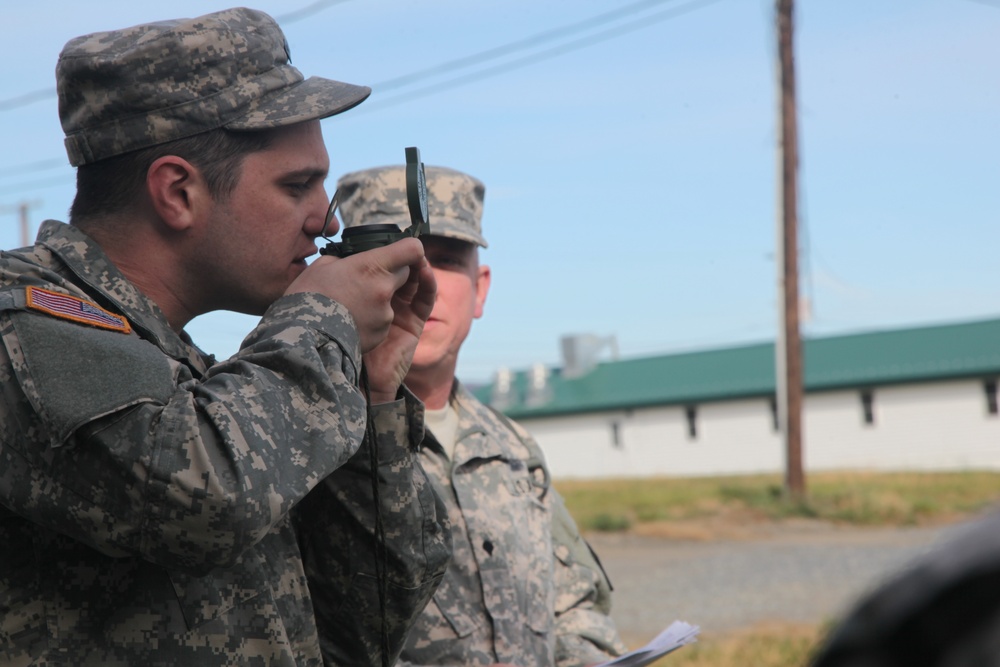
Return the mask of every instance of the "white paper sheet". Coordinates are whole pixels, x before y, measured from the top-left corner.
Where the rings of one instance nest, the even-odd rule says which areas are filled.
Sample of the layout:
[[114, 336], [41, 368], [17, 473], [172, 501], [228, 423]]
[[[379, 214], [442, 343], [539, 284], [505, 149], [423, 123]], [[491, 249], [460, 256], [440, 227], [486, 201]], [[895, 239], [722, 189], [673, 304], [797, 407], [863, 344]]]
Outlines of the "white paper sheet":
[[612, 660], [600, 664], [595, 667], [642, 667], [649, 664], [682, 646], [696, 641], [700, 628], [681, 621], [675, 621], [650, 641], [647, 645], [629, 652]]

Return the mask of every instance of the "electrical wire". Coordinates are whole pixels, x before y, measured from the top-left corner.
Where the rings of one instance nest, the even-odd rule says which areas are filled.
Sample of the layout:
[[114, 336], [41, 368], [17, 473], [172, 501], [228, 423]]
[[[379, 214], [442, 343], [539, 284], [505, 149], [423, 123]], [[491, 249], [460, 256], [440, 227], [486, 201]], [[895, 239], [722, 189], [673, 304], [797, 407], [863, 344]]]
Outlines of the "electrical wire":
[[506, 55], [538, 46], [548, 42], [604, 25], [618, 19], [666, 2], [674, 2], [678, 0], [642, 0], [633, 4], [580, 21], [545, 31], [492, 48], [378, 83], [372, 87], [382, 91], [391, 90], [411, 84], [423, 79], [489, 61]]
[[[374, 99], [352, 111], [350, 118], [444, 91], [518, 69], [615, 38], [647, 27], [654, 24], [686, 14], [724, 0], [696, 0], [683, 7], [673, 8], [638, 19], [561, 45], [510, 61], [431, 85], [385, 99]], [[371, 87], [377, 93], [378, 83]]]
[[70, 185], [76, 182], [74, 176], [72, 174], [62, 177], [55, 177], [48, 179], [26, 182], [0, 187], [0, 194], [12, 192], [23, 192], [29, 190], [41, 189], [58, 185]]
[[342, 4], [351, 0], [320, 0], [300, 9], [280, 15], [274, 17], [279, 24], [288, 24], [302, 20], [318, 13], [333, 5]]
[[[594, 45], [691, 12], [723, 0], [696, 0], [686, 5], [665, 10], [526, 56], [385, 99], [375, 98], [352, 112], [351, 117], [393, 106], [495, 76]], [[380, 82], [372, 86], [375, 93], [401, 88], [435, 76], [463, 69], [595, 28], [658, 5], [677, 0], [641, 0], [630, 5], [583, 20], [545, 31], [496, 47]], [[298, 10], [282, 15], [276, 18], [285, 24], [306, 18], [336, 4], [341, 4], [351, 0], [321, 0]], [[55, 88], [37, 91], [0, 101], [0, 111], [25, 105], [56, 94]], [[15, 172], [19, 175], [51, 168], [54, 159], [0, 170], [0, 176]], [[48, 187], [65, 181], [31, 182], [18, 187], [25, 189]], [[0, 188], [1, 194], [9, 188]]]
[[[630, 5], [571, 24], [543, 32], [493, 48], [381, 82], [372, 87], [382, 90], [393, 90], [433, 76], [468, 67], [514, 53], [606, 24], [612, 21], [666, 2], [673, 2], [677, 0], [641, 0]], [[20, 107], [56, 95], [56, 88], [49, 88], [28, 93], [0, 101], [0, 111]], [[302, 9], [275, 17], [282, 23], [291, 23], [315, 14], [330, 6], [343, 3], [350, 0], [322, 0]], [[663, 19], [653, 18], [654, 23]], [[584, 48], [585, 44], [576, 48]]]
[[34, 102], [56, 96], [57, 92], [56, 88], [52, 87], [23, 94], [4, 100], [0, 100], [0, 111], [4, 111], [25, 106]]
[[9, 175], [20, 175], [42, 171], [46, 171], [61, 166], [69, 166], [68, 159], [64, 158], [51, 158], [15, 166], [11, 167], [0, 168], [0, 176]]

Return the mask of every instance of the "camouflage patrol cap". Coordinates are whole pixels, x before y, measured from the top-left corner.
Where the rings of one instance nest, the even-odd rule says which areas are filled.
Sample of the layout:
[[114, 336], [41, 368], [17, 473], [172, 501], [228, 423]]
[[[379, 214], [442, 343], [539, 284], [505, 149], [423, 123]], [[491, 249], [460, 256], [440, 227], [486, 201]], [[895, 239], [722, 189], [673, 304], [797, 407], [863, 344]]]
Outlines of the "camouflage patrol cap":
[[[481, 224], [485, 191], [484, 183], [469, 175], [446, 167], [425, 166], [425, 177], [428, 195], [428, 214], [431, 235], [459, 239], [486, 248], [488, 244], [482, 235]], [[341, 177], [337, 185], [340, 201], [340, 210], [344, 226], [349, 227], [370, 224], [397, 224], [402, 230], [411, 224], [407, 202], [404, 166], [390, 166], [369, 169], [350, 173]]]
[[71, 165], [77, 166], [220, 128], [241, 131], [268, 129], [331, 116], [356, 106], [371, 94], [369, 88], [316, 77], [304, 78], [300, 71], [291, 65], [287, 42], [277, 23], [266, 13], [245, 8], [234, 8], [191, 19], [168, 20], [82, 36], [69, 41], [62, 51], [56, 69], [60, 119], [66, 136], [65, 144]]

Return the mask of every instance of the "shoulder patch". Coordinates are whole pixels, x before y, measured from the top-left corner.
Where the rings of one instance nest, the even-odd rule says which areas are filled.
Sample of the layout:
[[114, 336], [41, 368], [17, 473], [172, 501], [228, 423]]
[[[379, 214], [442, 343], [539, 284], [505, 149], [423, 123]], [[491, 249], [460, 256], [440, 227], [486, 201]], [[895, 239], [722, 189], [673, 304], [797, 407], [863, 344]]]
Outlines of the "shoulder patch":
[[127, 334], [131, 332], [131, 326], [126, 318], [104, 309], [89, 301], [73, 296], [32, 286], [28, 286], [26, 292], [26, 303], [27, 307], [55, 317]]

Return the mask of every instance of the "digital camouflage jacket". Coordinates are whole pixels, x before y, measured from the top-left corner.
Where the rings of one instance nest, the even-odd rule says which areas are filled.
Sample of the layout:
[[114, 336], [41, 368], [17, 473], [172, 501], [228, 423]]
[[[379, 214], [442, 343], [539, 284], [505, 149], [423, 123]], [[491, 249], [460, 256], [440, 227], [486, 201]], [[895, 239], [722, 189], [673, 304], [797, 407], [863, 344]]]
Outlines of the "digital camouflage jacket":
[[[372, 507], [367, 448], [358, 452], [365, 424], [365, 401], [356, 387], [360, 350], [352, 318], [342, 306], [318, 294], [292, 294], [275, 302], [232, 359], [216, 363], [170, 329], [162, 312], [118, 271], [96, 244], [76, 228], [52, 221], [44, 223], [35, 247], [0, 254], [0, 663], [7, 665], [320, 665], [319, 640], [298, 541], [310, 530], [323, 530], [328, 548], [315, 566], [325, 578], [312, 582], [323, 598], [315, 608], [333, 621], [344, 664], [378, 663], [377, 600], [367, 582], [373, 572]], [[423, 428], [408, 417], [419, 408], [412, 396], [374, 410], [382, 481], [390, 581], [389, 626], [397, 651], [405, 630], [433, 590], [448, 560], [447, 523], [412, 454]], [[308, 494], [309, 506], [290, 512]]]
[[454, 557], [444, 579], [408, 637], [401, 659], [401, 665], [489, 665], [499, 662], [529, 667], [558, 665], [564, 667], [598, 663], [625, 651], [610, 615], [610, 586], [602, 570], [550, 482], [540, 448], [527, 432], [482, 404], [456, 382], [452, 400], [460, 418], [453, 462], [448, 459], [440, 445], [429, 432], [421, 447], [420, 461], [447, 506], [451, 524]]

